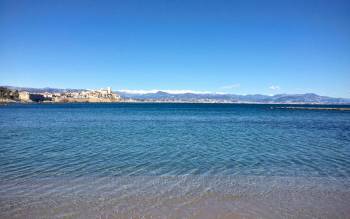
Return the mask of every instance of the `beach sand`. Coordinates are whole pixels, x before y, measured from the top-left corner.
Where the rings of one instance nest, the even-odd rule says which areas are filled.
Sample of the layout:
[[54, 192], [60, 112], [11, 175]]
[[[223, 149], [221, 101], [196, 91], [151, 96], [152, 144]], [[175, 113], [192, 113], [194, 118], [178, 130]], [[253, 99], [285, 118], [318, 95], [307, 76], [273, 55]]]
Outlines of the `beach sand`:
[[21, 180], [2, 182], [0, 188], [0, 218], [7, 218], [349, 218], [350, 214], [349, 202], [350, 198], [349, 182], [344, 180], [325, 178], [260, 177], [232, 176], [134, 176], [124, 177], [57, 179]]

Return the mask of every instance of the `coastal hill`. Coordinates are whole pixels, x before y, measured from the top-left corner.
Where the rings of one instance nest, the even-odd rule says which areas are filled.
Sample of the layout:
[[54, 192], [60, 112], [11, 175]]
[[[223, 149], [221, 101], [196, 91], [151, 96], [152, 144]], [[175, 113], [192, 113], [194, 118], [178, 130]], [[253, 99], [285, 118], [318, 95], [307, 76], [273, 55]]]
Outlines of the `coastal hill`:
[[279, 104], [277, 103], [286, 104], [350, 104], [350, 99], [344, 98], [337, 98], [317, 95], [312, 93], [300, 94], [277, 94], [272, 96], [259, 94], [251, 95], [222, 94], [214, 93], [171, 93], [162, 91], [158, 91], [149, 93], [133, 93], [122, 91], [117, 92], [121, 97], [134, 99], [146, 101], [165, 102], [207, 102], [230, 103], [264, 103]]
[[[299, 94], [277, 94], [272, 96], [259, 94], [249, 95], [224, 94], [218, 93], [202, 93], [186, 92], [188, 91], [174, 93], [170, 91], [162, 91], [158, 90], [147, 92], [133, 92], [125, 90], [117, 91], [111, 91], [99, 90], [93, 91], [85, 89], [71, 89], [49, 88], [32, 88], [24, 87], [2, 86], [13, 91], [17, 91], [21, 94], [25, 92], [31, 93], [33, 96], [42, 94], [51, 97], [57, 95], [61, 96], [52, 102], [121, 102], [119, 101], [128, 102], [133, 102], [137, 101], [144, 102], [180, 102], [215, 103], [238, 103], [281, 104], [350, 104], [350, 99], [346, 98], [337, 98], [317, 95], [313, 93]], [[105, 91], [107, 96], [104, 96]]]
[[5, 87], [0, 87], [0, 103], [7, 102], [14, 102], [19, 100], [19, 94], [18, 90], [15, 90], [9, 89]]
[[28, 88], [18, 87], [4, 86], [0, 88], [0, 101], [5, 103], [10, 102], [22, 102], [26, 103], [35, 102], [50, 102], [55, 103], [78, 102], [90, 102], [94, 103], [107, 102], [120, 102], [121, 98], [118, 94], [114, 93], [110, 87], [103, 89], [92, 90], [80, 89], [67, 89], [45, 88]]

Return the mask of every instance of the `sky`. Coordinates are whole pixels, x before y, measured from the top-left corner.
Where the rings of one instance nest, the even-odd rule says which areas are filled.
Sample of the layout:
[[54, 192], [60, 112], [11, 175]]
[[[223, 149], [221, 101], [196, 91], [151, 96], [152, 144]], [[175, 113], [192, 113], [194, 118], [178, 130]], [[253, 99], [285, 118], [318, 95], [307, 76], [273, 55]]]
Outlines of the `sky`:
[[350, 1], [346, 0], [244, 0], [240, 1], [204, 0], [146, 0], [99, 1], [81, 0], [47, 0], [43, 1], [23, 0], [0, 0], [0, 85], [8, 85], [40, 88], [44, 87], [67, 88], [97, 88], [111, 86], [113, 90], [191, 90], [203, 92], [216, 92], [242, 94], [312, 93], [336, 97], [350, 97]]

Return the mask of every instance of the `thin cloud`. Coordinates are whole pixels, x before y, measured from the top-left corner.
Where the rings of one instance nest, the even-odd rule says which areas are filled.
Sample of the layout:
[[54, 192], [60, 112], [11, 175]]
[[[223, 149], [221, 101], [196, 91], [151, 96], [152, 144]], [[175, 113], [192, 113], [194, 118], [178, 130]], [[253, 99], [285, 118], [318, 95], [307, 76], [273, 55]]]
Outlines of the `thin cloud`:
[[271, 85], [269, 88], [269, 89], [274, 90], [280, 90], [280, 87], [277, 85]]
[[221, 89], [225, 89], [226, 90], [238, 88], [240, 87], [240, 84], [236, 83], [238, 84], [234, 84], [226, 85], [219, 88]]

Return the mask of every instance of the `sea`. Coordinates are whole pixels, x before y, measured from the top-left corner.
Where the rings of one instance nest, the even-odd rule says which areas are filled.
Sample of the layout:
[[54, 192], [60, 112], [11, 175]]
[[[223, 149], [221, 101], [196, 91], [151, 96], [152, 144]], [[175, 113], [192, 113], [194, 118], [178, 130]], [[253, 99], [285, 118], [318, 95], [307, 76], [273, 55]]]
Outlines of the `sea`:
[[[350, 218], [350, 111], [330, 110], [278, 108], [283, 105], [253, 104], [136, 103], [66, 103], [62, 104], [12, 104], [0, 106], [0, 218]], [[336, 107], [316, 105], [311, 107]]]

